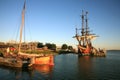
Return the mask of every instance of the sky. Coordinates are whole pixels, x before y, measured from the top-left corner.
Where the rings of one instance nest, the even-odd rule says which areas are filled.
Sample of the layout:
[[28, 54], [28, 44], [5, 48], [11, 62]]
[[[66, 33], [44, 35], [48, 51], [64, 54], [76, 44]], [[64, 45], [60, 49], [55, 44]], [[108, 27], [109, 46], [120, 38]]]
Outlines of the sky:
[[[81, 18], [82, 10], [87, 11], [88, 11], [88, 27], [89, 25], [91, 31], [100, 37], [96, 38], [98, 39], [92, 41], [94, 46], [97, 48], [114, 49], [120, 49], [120, 35], [119, 37], [120, 31], [120, 4], [120, 0], [26, 0], [25, 22], [25, 40], [26, 42], [33, 41], [38, 41], [44, 43], [54, 43], [58, 46], [60, 46], [65, 43], [68, 45], [71, 45], [75, 47], [78, 45], [76, 39], [72, 38], [75, 34], [75, 28], [81, 28]], [[19, 40], [19, 28], [21, 24], [21, 15], [24, 3], [24, 0], [0, 0], [0, 42], [7, 42], [10, 40]]]

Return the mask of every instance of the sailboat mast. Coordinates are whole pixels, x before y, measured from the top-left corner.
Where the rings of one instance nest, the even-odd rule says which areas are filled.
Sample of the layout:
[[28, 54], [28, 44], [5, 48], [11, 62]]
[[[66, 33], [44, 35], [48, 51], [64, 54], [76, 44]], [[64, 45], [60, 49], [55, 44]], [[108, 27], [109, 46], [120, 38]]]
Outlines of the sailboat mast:
[[24, 4], [22, 12], [22, 20], [20, 28], [20, 36], [19, 47], [18, 52], [22, 51], [21, 50], [21, 48], [22, 36], [23, 29], [25, 20], [25, 7], [26, 3], [25, 5], [26, 2], [24, 2]]

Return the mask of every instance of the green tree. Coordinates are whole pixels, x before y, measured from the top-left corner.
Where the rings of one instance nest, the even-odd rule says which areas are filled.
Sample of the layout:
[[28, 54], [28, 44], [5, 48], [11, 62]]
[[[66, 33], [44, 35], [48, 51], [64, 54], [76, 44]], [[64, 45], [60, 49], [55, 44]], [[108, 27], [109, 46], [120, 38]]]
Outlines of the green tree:
[[37, 48], [41, 48], [44, 47], [43, 43], [38, 42], [40, 43], [37, 44]]
[[56, 50], [56, 44], [47, 43], [44, 45], [48, 47], [48, 49], [55, 50]]
[[50, 43], [47, 43], [44, 45], [48, 47], [48, 49], [52, 49], [50, 48], [52, 47]]
[[56, 44], [51, 44], [52, 47], [51, 48], [52, 50], [56, 50]]
[[61, 48], [65, 50], [66, 49], [68, 48], [67, 44], [63, 44]]
[[73, 47], [72, 46], [68, 46], [69, 51], [70, 50], [73, 50]]

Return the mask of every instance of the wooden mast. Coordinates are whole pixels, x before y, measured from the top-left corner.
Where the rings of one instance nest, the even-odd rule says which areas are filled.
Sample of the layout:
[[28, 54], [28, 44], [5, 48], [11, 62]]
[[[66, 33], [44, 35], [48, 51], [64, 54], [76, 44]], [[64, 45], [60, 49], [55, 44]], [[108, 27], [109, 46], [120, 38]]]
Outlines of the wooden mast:
[[[80, 35], [84, 37], [85, 35], [84, 22], [84, 11], [82, 9], [82, 17], [81, 15], [82, 21], [82, 27], [81, 34], [83, 35]], [[83, 42], [82, 45], [85, 46], [85, 39], [83, 37], [82, 42]]]
[[19, 43], [18, 54], [20, 53], [21, 49], [22, 36], [23, 29], [25, 20], [25, 5], [26, 1], [25, 0], [22, 12], [22, 19], [20, 29], [20, 39]]

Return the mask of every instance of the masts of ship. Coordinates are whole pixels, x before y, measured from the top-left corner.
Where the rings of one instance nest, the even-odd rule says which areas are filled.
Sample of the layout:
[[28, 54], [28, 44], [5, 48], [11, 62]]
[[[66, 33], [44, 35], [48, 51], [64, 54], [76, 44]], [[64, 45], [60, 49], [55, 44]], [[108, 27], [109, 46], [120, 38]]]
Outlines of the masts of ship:
[[[84, 23], [84, 13], [82, 9], [82, 17], [81, 15], [82, 21], [82, 28], [81, 33], [82, 35], [80, 36], [85, 36], [85, 32]], [[81, 38], [83, 41], [83, 43], [80, 42], [80, 45], [85, 45], [85, 41], [84, 38], [81, 37]]]
[[84, 26], [84, 12], [82, 10], [82, 17], [81, 15], [82, 21], [82, 30], [81, 33], [83, 37], [85, 35]]
[[82, 10], [82, 15], [81, 16], [82, 20], [82, 24], [81, 35], [78, 34], [78, 30], [80, 30], [76, 28], [76, 34], [75, 38], [76, 38], [79, 44], [78, 46], [78, 54], [80, 52], [80, 53], [84, 51], [80, 51], [79, 50], [80, 49], [84, 49], [84, 50], [92, 48], [91, 39], [91, 37], [93, 37], [92, 33], [91, 35], [90, 33], [88, 25], [88, 20], [87, 16], [88, 12], [87, 11], [84, 15], [84, 13]]
[[89, 37], [90, 35], [90, 33], [88, 25], [88, 20], [87, 16], [88, 12], [87, 11], [85, 17], [86, 15], [85, 23], [86, 21], [86, 27], [85, 36], [87, 44], [89, 44], [89, 46], [93, 46], [91, 45], [91, 41]]
[[22, 36], [23, 29], [25, 20], [25, 3], [24, 1], [24, 6], [22, 12], [22, 20], [20, 28], [20, 37], [19, 46], [18, 53], [20, 53], [21, 48]]
[[[89, 39], [90, 34], [89, 31], [90, 33], [88, 25], [88, 20], [87, 16], [88, 12], [87, 11], [85, 15], [83, 11], [82, 12], [82, 17], [81, 15], [82, 20], [82, 24], [81, 37], [81, 45], [84, 46], [88, 46], [86, 45], [91, 44], [90, 37]], [[83, 25], [86, 24], [85, 26]], [[84, 18], [85, 16], [85, 20]], [[85, 22], [85, 23], [84, 24], [84, 22]]]
[[88, 21], [87, 16], [88, 12], [87, 11], [85, 17], [86, 15], [85, 23], [86, 21], [86, 33], [85, 31], [86, 34], [84, 35], [89, 35], [89, 31], [88, 28], [89, 30], [88, 25]]
[[76, 28], [76, 35], [73, 37], [76, 38], [79, 44], [80, 46], [81, 44], [80, 35], [79, 37], [78, 30], [80, 30]]
[[[79, 45], [85, 45], [85, 40], [84, 36], [85, 38], [85, 34], [84, 21], [84, 15], [85, 17], [83, 10], [82, 11], [82, 16], [81, 14], [82, 22], [82, 26], [81, 33], [81, 37], [78, 33], [78, 30], [80, 29], [76, 28], [76, 36], [75, 37], [79, 43]], [[82, 41], [82, 42], [81, 43], [81, 41]]]

